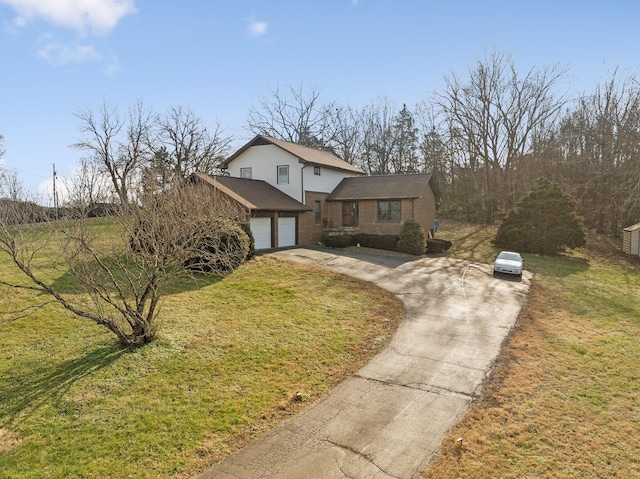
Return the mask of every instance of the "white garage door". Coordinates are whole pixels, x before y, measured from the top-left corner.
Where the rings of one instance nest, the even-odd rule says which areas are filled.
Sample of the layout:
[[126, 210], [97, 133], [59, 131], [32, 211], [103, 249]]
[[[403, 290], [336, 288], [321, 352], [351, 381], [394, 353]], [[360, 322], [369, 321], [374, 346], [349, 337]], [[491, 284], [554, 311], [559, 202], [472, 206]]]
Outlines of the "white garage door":
[[271, 242], [271, 218], [250, 218], [250, 226], [255, 242], [255, 249], [266, 249], [272, 247]]
[[296, 244], [296, 217], [278, 217], [278, 247], [292, 246]]

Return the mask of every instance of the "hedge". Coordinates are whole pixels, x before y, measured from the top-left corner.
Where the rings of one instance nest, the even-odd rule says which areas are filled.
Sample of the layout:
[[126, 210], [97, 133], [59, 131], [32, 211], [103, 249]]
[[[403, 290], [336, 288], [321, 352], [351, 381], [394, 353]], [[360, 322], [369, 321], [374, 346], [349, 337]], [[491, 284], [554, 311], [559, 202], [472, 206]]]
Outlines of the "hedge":
[[376, 249], [386, 250], [390, 251], [394, 251], [399, 239], [399, 235], [384, 235], [362, 234], [357, 235], [359, 246], [366, 247]]
[[324, 246], [332, 248], [344, 248], [352, 246], [356, 246], [358, 242], [357, 235], [350, 235], [347, 234], [343, 235], [338, 235], [326, 236], [323, 240]]
[[451, 241], [441, 239], [433, 238], [428, 238], [427, 243], [426, 252], [434, 254], [435, 253], [442, 253], [450, 249], [452, 245]]

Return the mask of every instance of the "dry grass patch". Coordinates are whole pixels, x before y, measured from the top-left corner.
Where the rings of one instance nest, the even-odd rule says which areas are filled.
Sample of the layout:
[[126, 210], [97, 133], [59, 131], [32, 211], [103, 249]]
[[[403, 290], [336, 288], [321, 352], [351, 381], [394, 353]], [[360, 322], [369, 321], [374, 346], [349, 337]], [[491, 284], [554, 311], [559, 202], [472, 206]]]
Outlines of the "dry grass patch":
[[18, 436], [11, 432], [9, 429], [0, 427], [0, 454], [9, 452], [12, 449], [16, 447], [20, 444], [20, 440]]
[[[531, 288], [527, 309], [502, 352], [491, 379], [481, 397], [468, 414], [443, 441], [440, 453], [423, 474], [422, 479], [449, 478], [573, 478], [640, 477], [640, 319], [640, 304], [636, 298], [640, 292], [640, 272], [618, 255], [587, 248], [569, 256], [552, 258], [527, 256], [527, 266], [536, 273]], [[456, 440], [463, 437], [462, 448]]]

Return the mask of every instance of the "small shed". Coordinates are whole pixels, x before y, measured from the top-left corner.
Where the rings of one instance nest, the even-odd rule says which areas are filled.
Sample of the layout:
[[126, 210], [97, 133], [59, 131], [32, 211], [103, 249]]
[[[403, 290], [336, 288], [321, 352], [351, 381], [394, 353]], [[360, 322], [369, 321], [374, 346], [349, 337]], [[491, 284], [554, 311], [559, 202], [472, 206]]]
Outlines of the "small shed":
[[623, 252], [629, 254], [629, 255], [640, 256], [640, 223], [636, 224], [623, 229]]

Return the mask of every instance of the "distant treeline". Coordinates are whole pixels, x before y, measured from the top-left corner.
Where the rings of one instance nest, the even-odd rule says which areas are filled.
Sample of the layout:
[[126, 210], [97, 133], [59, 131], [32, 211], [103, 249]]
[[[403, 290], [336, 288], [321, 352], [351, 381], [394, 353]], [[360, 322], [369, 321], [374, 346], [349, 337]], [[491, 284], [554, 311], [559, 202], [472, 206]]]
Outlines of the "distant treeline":
[[576, 200], [580, 214], [585, 217], [587, 227], [618, 236], [623, 227], [640, 221], [640, 84], [637, 78], [614, 72], [609, 80], [596, 86], [594, 91], [575, 95], [563, 94], [562, 89], [568, 78], [567, 72], [558, 66], [534, 68], [520, 75], [509, 54], [495, 52], [468, 69], [464, 76], [453, 73], [445, 77], [445, 88], [411, 109], [404, 104], [399, 110], [386, 98], [358, 110], [334, 104], [319, 104], [317, 92], [291, 88], [285, 92], [275, 91], [250, 113], [249, 125], [252, 131], [329, 150], [372, 175], [432, 171], [437, 180], [441, 197], [440, 216], [490, 224], [500, 220], [540, 176], [558, 184]]
[[[321, 101], [318, 89], [299, 86], [272, 90], [249, 111], [247, 130], [331, 152], [371, 175], [432, 172], [438, 186], [439, 216], [492, 224], [502, 219], [539, 176], [559, 184], [577, 203], [579, 213], [585, 218], [587, 227], [618, 236], [623, 227], [640, 221], [640, 84], [635, 77], [614, 72], [609, 80], [596, 86], [594, 90], [577, 95], [562, 93], [569, 76], [560, 66], [536, 67], [521, 74], [508, 53], [495, 52], [473, 65], [462, 75], [453, 72], [444, 77], [444, 88], [417, 105], [400, 107], [385, 97], [360, 108]], [[86, 153], [70, 204], [127, 203], [133, 198], [164, 189], [177, 180], [182, 181], [194, 172], [219, 173], [218, 166], [231, 152], [233, 141], [218, 124], [211, 132], [191, 110], [176, 106], [159, 115], [151, 112], [141, 102], [129, 108], [128, 118], [106, 103], [95, 111], [85, 108], [76, 112], [83, 136], [74, 146]]]
[[0, 211], [5, 215], [9, 214], [13, 217], [13, 221], [9, 220], [8, 222], [18, 224], [37, 223], [59, 219], [85, 217], [103, 217], [110, 216], [117, 213], [118, 209], [116, 205], [108, 203], [102, 203], [90, 205], [85, 208], [79, 208], [71, 206], [60, 207], [58, 208], [43, 206], [31, 201], [17, 200], [5, 198], [0, 198]]

